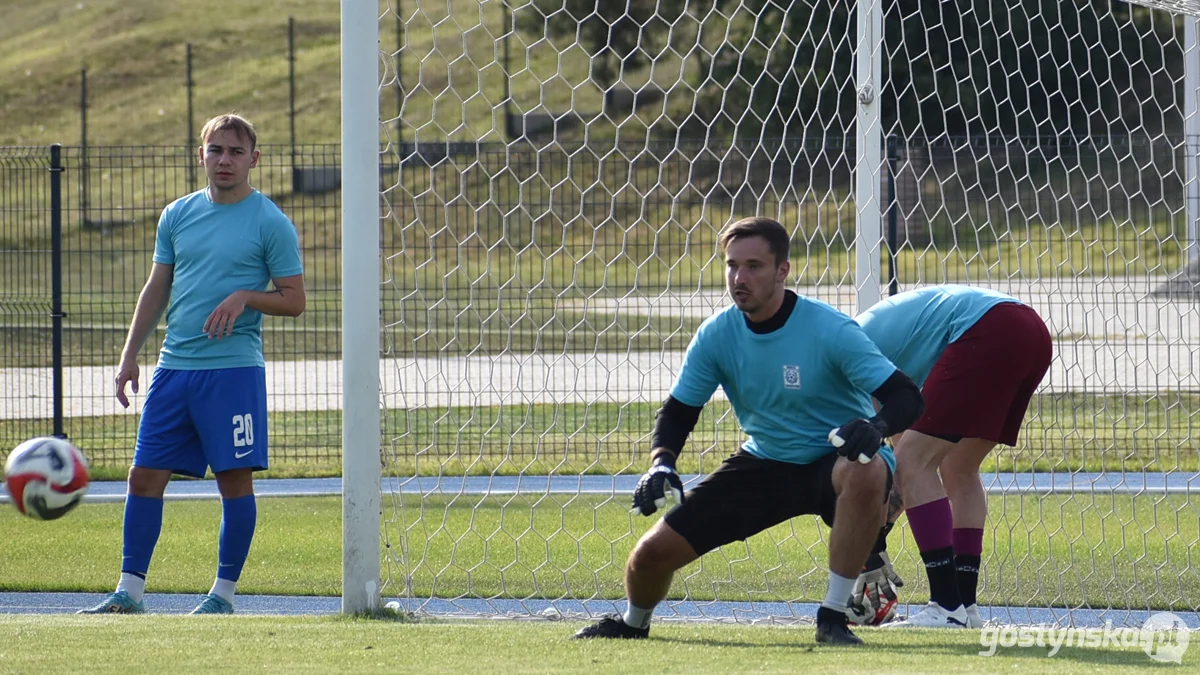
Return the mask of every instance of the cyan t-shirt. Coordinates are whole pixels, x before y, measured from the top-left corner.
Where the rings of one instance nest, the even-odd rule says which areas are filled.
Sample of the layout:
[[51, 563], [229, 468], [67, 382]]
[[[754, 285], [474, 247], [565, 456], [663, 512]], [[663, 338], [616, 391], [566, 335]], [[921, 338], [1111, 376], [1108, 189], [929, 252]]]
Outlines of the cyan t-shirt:
[[301, 274], [303, 270], [296, 229], [284, 213], [269, 199], [256, 190], [236, 204], [216, 204], [211, 201], [206, 188], [175, 200], [162, 211], [157, 230], [153, 262], [174, 267], [170, 302], [167, 312], [167, 330], [158, 365], [162, 368], [184, 370], [206, 370], [264, 365], [261, 336], [262, 314], [248, 307], [235, 321], [232, 335], [210, 339], [202, 329], [210, 313], [235, 290], [265, 291], [271, 279]]
[[[829, 431], [857, 418], [868, 418], [875, 414], [870, 395], [896, 371], [896, 366], [886, 359], [852, 319], [824, 302], [800, 296], [784, 326], [765, 335], [751, 331], [737, 306], [731, 306], [704, 321], [691, 342], [670, 396], [687, 405], [701, 407], [707, 403], [718, 386], [722, 387], [748, 439], [742, 446], [748, 453], [763, 458], [801, 464], [810, 463], [834, 451], [828, 440]], [[886, 446], [879, 452], [894, 472], [895, 462]]]
[[885, 299], [858, 315], [856, 320], [882, 353], [895, 364], [919, 386], [923, 385], [933, 367], [949, 344], [957, 340], [989, 310], [1002, 303], [1020, 303], [1017, 299], [991, 289], [956, 285], [938, 285], [907, 291]]

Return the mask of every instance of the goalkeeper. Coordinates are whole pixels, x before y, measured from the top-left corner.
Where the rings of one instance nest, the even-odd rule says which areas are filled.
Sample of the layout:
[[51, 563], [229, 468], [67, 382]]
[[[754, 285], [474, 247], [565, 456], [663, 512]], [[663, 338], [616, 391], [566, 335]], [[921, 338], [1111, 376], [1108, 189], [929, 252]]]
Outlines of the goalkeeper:
[[901, 509], [907, 509], [909, 525], [926, 569], [930, 587], [930, 604], [896, 626], [941, 627], [982, 627], [976, 596], [987, 503], [978, 472], [983, 460], [997, 443], [1015, 446], [1030, 399], [1048, 370], [1052, 356], [1052, 342], [1046, 325], [1032, 308], [1005, 294], [983, 288], [943, 285], [908, 291], [886, 299], [861, 314], [856, 319], [881, 352], [921, 385], [927, 410], [895, 443], [896, 485], [885, 526], [857, 584], [850, 612], [855, 623], [881, 623], [891, 618], [896, 577], [886, 556], [886, 536]]
[[[727, 286], [735, 304], [704, 321], [689, 346], [676, 382], [656, 418], [650, 470], [642, 477], [633, 495], [634, 513], [651, 516], [673, 496], [675, 504], [637, 543], [625, 566], [626, 611], [580, 629], [575, 638], [647, 638], [653, 610], [666, 596], [675, 572], [722, 545], [742, 540], [801, 514], [819, 515], [831, 526], [828, 592], [817, 613], [816, 641], [820, 643], [862, 644], [849, 629], [846, 609], [856, 580], [884, 520], [894, 458], [881, 439], [903, 431], [922, 414], [923, 404], [918, 387], [883, 356], [852, 319], [828, 305], [784, 289], [789, 270], [787, 231], [775, 220], [754, 217], [735, 221], [719, 238], [727, 263]], [[685, 495], [674, 464], [703, 407], [720, 385], [748, 437], [740, 449]], [[871, 394], [883, 404], [878, 414], [872, 416]]]

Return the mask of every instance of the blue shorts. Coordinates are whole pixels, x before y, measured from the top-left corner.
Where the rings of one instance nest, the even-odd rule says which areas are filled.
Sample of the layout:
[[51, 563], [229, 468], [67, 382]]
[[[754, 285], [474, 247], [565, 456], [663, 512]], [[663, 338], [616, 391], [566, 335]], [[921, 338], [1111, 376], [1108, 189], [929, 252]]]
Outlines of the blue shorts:
[[260, 366], [211, 370], [174, 370], [157, 368], [154, 372], [142, 412], [133, 461], [134, 466], [151, 469], [163, 469], [184, 475], [202, 478], [210, 465], [214, 473], [245, 468], [260, 470], [268, 468], [268, 443], [265, 370]]

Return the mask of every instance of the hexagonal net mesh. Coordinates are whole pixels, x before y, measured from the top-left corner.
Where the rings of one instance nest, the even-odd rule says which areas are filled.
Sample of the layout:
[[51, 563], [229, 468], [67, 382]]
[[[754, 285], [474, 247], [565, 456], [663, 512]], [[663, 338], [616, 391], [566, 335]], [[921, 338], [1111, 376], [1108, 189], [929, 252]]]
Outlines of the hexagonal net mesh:
[[[1044, 317], [1056, 340], [1054, 364], [1030, 406], [1018, 447], [998, 447], [983, 468], [991, 499], [979, 593], [981, 606], [1048, 610], [1057, 618], [1086, 610], [1196, 610], [1200, 578], [1187, 561], [1200, 550], [1197, 511], [1187, 487], [1200, 464], [1194, 442], [1200, 407], [1196, 369], [1200, 331], [1188, 261], [1195, 235], [1198, 59], [1192, 2], [1022, 2], [690, 0], [388, 0], [380, 17], [385, 279], [381, 320], [384, 489], [385, 594], [418, 611], [458, 614], [602, 613], [623, 606], [623, 562], [652, 519], [628, 516], [632, 487], [647, 464], [654, 418], [698, 323], [727, 303], [717, 235], [730, 220], [754, 214], [773, 216], [793, 232], [791, 287], [853, 314], [864, 287], [888, 294], [920, 285], [953, 282], [995, 287], [1029, 302]], [[827, 532], [817, 518], [799, 518], [710, 554], [681, 571], [656, 616], [792, 620], [809, 616], [826, 591]], [[744, 438], [720, 391], [689, 438], [679, 469], [692, 479], [714, 469]], [[902, 519], [889, 548], [906, 583], [902, 600], [923, 603], [928, 593], [919, 558]], [[874, 83], [876, 114], [863, 117], [862, 83]], [[855, 265], [858, 246], [865, 247], [877, 268]], [[878, 12], [875, 29], [859, 12]]]

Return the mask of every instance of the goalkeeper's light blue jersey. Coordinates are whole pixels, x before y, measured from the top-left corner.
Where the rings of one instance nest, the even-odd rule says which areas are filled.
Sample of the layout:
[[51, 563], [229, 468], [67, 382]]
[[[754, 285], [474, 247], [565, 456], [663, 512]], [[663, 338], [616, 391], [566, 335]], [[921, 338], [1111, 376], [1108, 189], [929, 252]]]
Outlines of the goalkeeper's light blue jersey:
[[[763, 335], [750, 330], [742, 312], [733, 305], [704, 321], [691, 342], [670, 396], [693, 407], [705, 406], [719, 385], [730, 401], [739, 422], [748, 438], [742, 446], [748, 453], [763, 458], [801, 464], [810, 463], [834, 451], [828, 440], [829, 431], [857, 418], [868, 418], [875, 414], [870, 395], [897, 370], [851, 318], [823, 302], [800, 296], [784, 326]], [[896, 460], [885, 446], [879, 453], [894, 472]]]
[[858, 315], [856, 320], [882, 353], [894, 363], [919, 386], [923, 385], [934, 365], [948, 346], [962, 336], [991, 308], [1004, 303], [1020, 303], [1017, 299], [990, 289], [956, 285], [938, 285], [907, 291], [885, 299]]
[[264, 365], [261, 336], [262, 313], [247, 307], [235, 322], [232, 335], [212, 340], [202, 329], [210, 313], [235, 290], [265, 291], [271, 279], [299, 275], [303, 270], [296, 229], [284, 213], [268, 198], [256, 190], [236, 204], [218, 204], [211, 201], [206, 188], [178, 199], [164, 209], [157, 230], [154, 262], [173, 266], [171, 297], [167, 312], [167, 331], [158, 366], [174, 370], [210, 370]]

